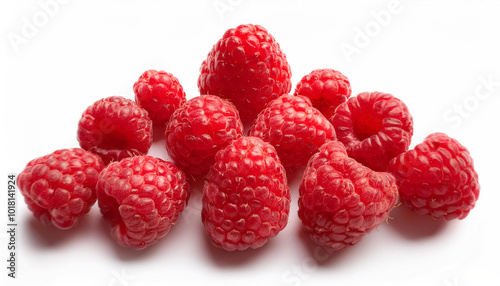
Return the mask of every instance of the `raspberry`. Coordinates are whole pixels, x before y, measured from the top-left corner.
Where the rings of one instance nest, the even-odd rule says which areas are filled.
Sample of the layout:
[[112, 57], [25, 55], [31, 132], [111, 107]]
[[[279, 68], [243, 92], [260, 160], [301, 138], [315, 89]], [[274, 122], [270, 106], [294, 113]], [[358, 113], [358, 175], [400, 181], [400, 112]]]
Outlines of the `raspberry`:
[[269, 103], [265, 109], [261, 112], [251, 128], [249, 132], [250, 136], [258, 137], [274, 146], [284, 167], [288, 167], [305, 165], [311, 156], [318, 151], [319, 147], [328, 140], [335, 140], [335, 130], [328, 120], [315, 108], [307, 97], [288, 95], [283, 95]]
[[347, 101], [338, 106], [334, 115], [330, 120], [335, 129], [338, 140], [344, 144], [350, 157], [354, 158], [359, 162], [376, 171], [386, 171], [389, 161], [396, 156], [407, 150], [411, 142], [411, 138], [413, 134], [413, 120], [406, 105], [400, 100], [390, 94], [378, 92], [367, 92], [359, 94], [357, 97], [351, 97]]
[[401, 201], [418, 214], [428, 215], [437, 220], [464, 219], [475, 205], [479, 195], [480, 186], [478, 180], [478, 175], [474, 169], [473, 162], [468, 150], [456, 140], [442, 133], [433, 133], [426, 137], [422, 143], [416, 145], [414, 149], [406, 152], [393, 159], [388, 168], [394, 175], [398, 184]]
[[243, 135], [243, 126], [236, 109], [231, 103], [216, 96], [210, 95], [203, 95], [192, 99], [174, 112], [169, 123], [166, 128], [166, 145], [168, 153], [172, 159], [176, 162], [177, 166], [188, 174], [194, 177], [203, 176], [207, 173], [214, 161], [215, 154], [221, 149], [228, 145], [231, 141], [240, 137]]
[[142, 74], [133, 87], [135, 95], [135, 100], [141, 107], [145, 109], [155, 125], [164, 128], [170, 117], [177, 108], [186, 102], [186, 97], [183, 88], [176, 77], [171, 74], [164, 71], [148, 70]]
[[187, 203], [189, 196], [189, 187], [183, 172], [177, 169], [174, 164], [151, 156], [134, 156], [109, 164], [99, 176], [97, 187], [98, 204], [105, 221], [110, 225], [112, 234], [120, 246], [142, 249], [154, 244], [163, 238], [169, 231], [171, 227], [177, 220]]
[[291, 71], [285, 55], [281, 50], [279, 45], [274, 38], [266, 29], [259, 25], [248, 24], [229, 29], [214, 46], [201, 66], [198, 81], [199, 90], [201, 94], [213, 94], [228, 99], [235, 105], [239, 112], [243, 123], [250, 123], [266, 105], [271, 100], [289, 92], [291, 88]]
[[346, 101], [351, 95], [351, 87], [348, 78], [338, 71], [331, 69], [316, 69], [302, 78], [296, 87], [294, 95], [302, 95], [308, 97], [311, 101], [313, 106], [319, 110], [326, 118], [330, 118], [334, 113], [338, 105]]
[[47, 155], [40, 157], [29, 162], [26, 167], [19, 175], [17, 179], [17, 183], [22, 194], [29, 208], [34, 214], [34, 216], [47, 225], [52, 225], [61, 229], [68, 229], [74, 227], [77, 223], [79, 218], [89, 212], [90, 208], [96, 202], [96, 193], [95, 189], [99, 173], [105, 167], [102, 161], [98, 156], [79, 148], [74, 148], [70, 149], [61, 149]]
[[133, 101], [119, 96], [112, 96], [97, 101], [86, 109], [79, 120], [77, 136], [81, 147], [100, 156], [107, 165], [111, 161], [118, 161], [126, 157], [146, 154], [150, 147], [152, 142], [152, 123], [148, 116], [146, 111]]
[[243, 137], [234, 141], [229, 145], [217, 153], [215, 163], [208, 174], [203, 191], [202, 219], [207, 233], [215, 245], [229, 251], [261, 247], [271, 238], [275, 236], [287, 225], [290, 205], [290, 196], [285, 171], [274, 148], [269, 144], [256, 137]]
[[348, 156], [345, 147], [338, 141], [330, 141], [321, 146], [318, 153], [314, 154], [308, 162], [299, 190], [299, 217], [306, 229], [310, 234], [311, 239], [320, 245], [337, 250], [356, 244], [368, 233], [388, 218], [389, 212], [395, 204], [398, 196], [396, 183], [394, 177], [388, 173], [374, 171], [364, 166]]

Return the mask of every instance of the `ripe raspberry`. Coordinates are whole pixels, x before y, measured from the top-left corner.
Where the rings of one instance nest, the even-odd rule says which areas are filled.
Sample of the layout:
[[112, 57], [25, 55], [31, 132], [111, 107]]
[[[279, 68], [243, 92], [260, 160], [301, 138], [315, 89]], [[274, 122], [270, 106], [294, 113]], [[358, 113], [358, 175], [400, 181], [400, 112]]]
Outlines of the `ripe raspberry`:
[[86, 109], [79, 120], [77, 136], [81, 147], [100, 156], [107, 165], [111, 161], [118, 161], [126, 157], [146, 154], [150, 147], [152, 142], [152, 122], [149, 118], [146, 111], [133, 101], [119, 96], [112, 96], [97, 101]]
[[393, 208], [397, 200], [397, 188], [394, 177], [388, 173], [373, 171], [349, 157], [343, 145], [337, 141], [330, 141], [321, 146], [318, 153], [312, 156], [307, 165], [299, 190], [299, 217], [306, 229], [310, 234], [311, 239], [320, 245], [337, 250], [356, 244], [368, 233], [387, 219], [389, 211]]
[[255, 121], [249, 132], [250, 136], [258, 137], [274, 146], [284, 167], [305, 165], [311, 156], [318, 151], [319, 147], [328, 140], [335, 140], [335, 130], [331, 124], [317, 109], [313, 107], [309, 99], [303, 96], [283, 95], [269, 103], [265, 109], [261, 112]]
[[99, 173], [104, 167], [102, 160], [97, 156], [82, 149], [76, 148], [71, 149], [62, 149], [30, 161], [24, 170], [18, 175], [17, 182], [20, 190], [29, 208], [35, 214], [33, 215], [47, 225], [52, 225], [61, 229], [68, 229], [76, 225], [79, 218], [89, 212], [90, 208], [96, 202], [96, 193], [95, 189]]
[[209, 173], [203, 189], [203, 196], [202, 219], [207, 233], [215, 245], [229, 251], [251, 248], [258, 248], [265, 244], [267, 240], [277, 235], [287, 224], [290, 205], [290, 196], [285, 172], [273, 147], [269, 144], [256, 137], [241, 137], [217, 153], [215, 163]]
[[154, 244], [164, 237], [176, 221], [186, 205], [189, 197], [189, 187], [183, 172], [177, 169], [174, 164], [151, 156], [134, 156], [110, 164], [101, 172], [97, 185], [97, 197], [100, 210], [106, 222], [110, 225], [112, 235], [121, 246], [142, 249]]
[[171, 74], [164, 71], [148, 70], [142, 74], [133, 87], [135, 95], [135, 100], [141, 107], [145, 109], [155, 125], [160, 126], [164, 128], [170, 117], [177, 108], [186, 102], [186, 97], [183, 88], [176, 77]]
[[351, 95], [351, 87], [348, 78], [338, 71], [329, 68], [327, 69], [317, 69], [304, 76], [297, 85], [295, 91], [294, 95], [302, 95], [308, 97], [311, 101], [313, 106], [319, 110], [326, 118], [330, 118], [334, 113], [338, 105], [346, 101]]
[[210, 95], [203, 95], [192, 99], [175, 111], [166, 127], [166, 144], [168, 153], [172, 159], [176, 162], [177, 166], [188, 174], [195, 177], [206, 175], [214, 161], [215, 154], [221, 149], [228, 145], [233, 140], [239, 138], [243, 135], [243, 126], [236, 109], [231, 103], [216, 96]]
[[338, 140], [344, 144], [350, 157], [354, 158], [359, 162], [376, 171], [386, 171], [389, 161], [396, 156], [407, 150], [410, 144], [413, 133], [413, 120], [406, 105], [400, 100], [390, 94], [378, 92], [367, 92], [359, 94], [357, 97], [352, 97], [338, 107], [334, 115], [330, 120], [335, 129]]
[[480, 187], [478, 180], [478, 175], [474, 169], [473, 162], [468, 150], [456, 140], [442, 133], [433, 133], [426, 137], [423, 143], [416, 145], [414, 149], [406, 152], [393, 159], [388, 168], [394, 175], [398, 184], [401, 201], [418, 214], [423, 215], [427, 214], [437, 220], [464, 219], [474, 206], [479, 194]]
[[239, 112], [243, 123], [250, 123], [266, 105], [271, 100], [289, 92], [291, 88], [291, 71], [285, 55], [281, 50], [279, 45], [274, 38], [266, 29], [259, 25], [248, 24], [229, 29], [214, 46], [201, 66], [198, 81], [198, 86], [201, 94], [213, 94], [228, 99], [235, 105]]

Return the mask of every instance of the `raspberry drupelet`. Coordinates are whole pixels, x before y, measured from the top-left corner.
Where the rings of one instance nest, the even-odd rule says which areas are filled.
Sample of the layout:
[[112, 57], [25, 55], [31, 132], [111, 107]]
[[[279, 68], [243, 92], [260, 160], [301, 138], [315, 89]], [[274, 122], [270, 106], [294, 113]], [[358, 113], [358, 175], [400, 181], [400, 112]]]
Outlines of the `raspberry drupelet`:
[[99, 208], [105, 220], [110, 227], [112, 235], [119, 245], [136, 249], [143, 249], [160, 241], [169, 231], [172, 225], [176, 222], [187, 203], [189, 196], [189, 187], [184, 173], [176, 168], [174, 164], [151, 156], [136, 156], [122, 159], [121, 161], [111, 163], [100, 173], [97, 185], [97, 195]]
[[135, 101], [148, 112], [148, 114], [154, 125], [164, 129], [170, 118], [174, 111], [186, 102], [186, 96], [182, 86], [177, 78], [173, 75], [164, 71], [146, 70], [135, 83], [133, 87], [135, 95]]
[[124, 158], [136, 155], [145, 155], [148, 151], [152, 142], [152, 122], [146, 111], [135, 102], [120, 96], [111, 96], [97, 101], [87, 108], [83, 113], [79, 121], [78, 126], [77, 137], [81, 147], [100, 156], [106, 165], [112, 161], [118, 161]]
[[316, 108], [328, 119], [333, 115], [337, 107], [351, 96], [351, 86], [348, 78], [338, 71], [328, 68], [323, 69], [317, 69], [306, 75], [300, 80], [295, 89], [294, 95], [300, 95], [308, 97], [311, 101], [313, 106]]
[[290, 194], [284, 168], [281, 164], [275, 149], [269, 144], [256, 137], [243, 137], [231, 142], [228, 146], [217, 153], [214, 164], [209, 173], [203, 189], [203, 196], [202, 219], [207, 234], [215, 245], [229, 251], [261, 247], [271, 238], [275, 237], [287, 224], [290, 206]]
[[406, 105], [399, 99], [388, 93], [376, 92], [366, 92], [350, 98], [346, 102], [339, 105], [330, 121], [335, 128], [337, 139], [345, 145], [348, 155], [359, 162], [376, 171], [386, 171], [389, 161], [393, 158], [407, 150], [411, 142], [411, 138], [413, 134], [413, 119]]
[[102, 160], [96, 155], [79, 148], [72, 148], [70, 149], [61, 149], [47, 155], [40, 157], [29, 162], [26, 167], [19, 175], [17, 179], [17, 183], [21, 192], [29, 208], [37, 218], [47, 225], [52, 225], [61, 229], [68, 229], [74, 227], [77, 223], [79, 218], [89, 212], [96, 199], [96, 185], [99, 174], [104, 167]]
[[291, 70], [285, 55], [273, 36], [264, 28], [260, 25], [246, 24], [227, 30], [219, 41], [213, 46], [206, 59], [201, 65], [198, 83], [200, 94], [213, 94], [230, 100], [237, 108], [244, 124], [251, 123], [262, 109], [272, 100], [291, 91]]
[[233, 140], [240, 138], [243, 134], [243, 127], [238, 112], [234, 106], [228, 101], [212, 95], [204, 95], [193, 98], [174, 112], [169, 123], [166, 128], [166, 145], [168, 153], [180, 169], [187, 173], [186, 174], [195, 179], [206, 175], [210, 167], [213, 163], [216, 152], [228, 145]]
[[398, 197], [396, 182], [391, 174], [383, 172], [376, 172], [364, 166], [348, 156], [343, 144], [337, 141], [329, 141], [319, 148], [319, 152], [313, 155], [309, 161], [299, 188], [299, 216], [305, 228], [309, 233], [312, 240], [318, 244], [332, 249], [337, 250], [356, 244], [367, 234], [387, 219], [390, 211], [394, 206]]
[[418, 214], [428, 215], [437, 220], [464, 219], [474, 207], [479, 195], [480, 186], [477, 173], [474, 168], [473, 160], [468, 150], [459, 142], [443, 133], [433, 133], [426, 137], [423, 142], [415, 146], [415, 148], [400, 155], [392, 160], [388, 170], [393, 173], [398, 184], [401, 201]]
[[249, 131], [249, 135], [260, 138], [274, 146], [284, 167], [287, 168], [305, 165], [311, 156], [316, 153], [319, 147], [327, 141], [336, 139], [334, 127], [331, 124], [317, 109], [313, 107], [309, 99], [303, 96], [283, 95], [269, 103], [265, 109], [260, 113]]

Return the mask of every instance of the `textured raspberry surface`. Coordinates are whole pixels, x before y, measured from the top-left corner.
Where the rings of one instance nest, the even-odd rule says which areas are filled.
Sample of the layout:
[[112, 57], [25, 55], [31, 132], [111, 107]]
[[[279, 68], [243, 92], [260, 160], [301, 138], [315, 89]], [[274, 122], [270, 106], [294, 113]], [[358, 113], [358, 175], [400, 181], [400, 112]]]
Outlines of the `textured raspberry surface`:
[[316, 154], [311, 157], [304, 174], [299, 190], [299, 217], [313, 241], [321, 245], [337, 250], [356, 244], [368, 233], [388, 218], [389, 211], [393, 208], [397, 200], [397, 187], [394, 177], [388, 173], [373, 171], [349, 157], [343, 145], [337, 141], [331, 141], [324, 144]]
[[317, 69], [304, 76], [297, 85], [295, 90], [294, 95], [302, 95], [308, 97], [311, 101], [314, 107], [318, 109], [328, 120], [334, 113], [337, 107], [351, 96], [351, 87], [348, 78], [338, 71], [329, 68], [327, 69]]
[[415, 146], [415, 148], [404, 153], [393, 159], [390, 164], [389, 169], [394, 175], [398, 184], [401, 201], [417, 213], [424, 215], [429, 215], [438, 220], [464, 219], [474, 206], [479, 195], [480, 186], [478, 180], [478, 175], [474, 169], [473, 161], [467, 149], [456, 140], [442, 133], [432, 133], [423, 142]]
[[186, 102], [186, 98], [185, 93], [178, 79], [171, 74], [164, 71], [148, 70], [142, 74], [133, 87], [135, 95], [135, 101], [143, 108], [147, 111], [150, 118], [154, 124], [163, 128], [168, 121], [170, 117], [177, 108]]
[[177, 169], [173, 163], [149, 156], [134, 156], [110, 164], [101, 172], [97, 185], [97, 192], [98, 204], [105, 220], [110, 225], [112, 235], [121, 246], [142, 249], [154, 244], [164, 237], [176, 221], [186, 205], [189, 197], [189, 187], [183, 172]]
[[262, 26], [249, 24], [229, 29], [214, 46], [201, 66], [198, 84], [200, 94], [213, 94], [230, 100], [238, 108], [243, 123], [250, 123], [266, 105], [269, 101], [289, 92], [291, 88], [291, 71], [285, 55], [272, 35]]
[[97, 156], [82, 149], [76, 148], [71, 149], [62, 149], [30, 161], [24, 170], [18, 175], [17, 182], [20, 190], [29, 208], [34, 214], [39, 219], [46, 225], [52, 225], [61, 229], [67, 229], [76, 225], [80, 217], [89, 212], [96, 199], [96, 185], [99, 173], [104, 167], [102, 160]]
[[237, 110], [230, 102], [219, 97], [211, 95], [203, 95], [192, 99], [175, 111], [166, 129], [166, 145], [168, 153], [176, 163], [178, 167], [193, 177], [205, 176], [214, 161], [215, 154], [221, 149], [228, 145], [231, 141], [240, 137], [243, 135], [243, 127]]
[[338, 106], [334, 116], [330, 120], [336, 131], [337, 139], [344, 144], [350, 157], [376, 171], [386, 171], [389, 161], [396, 156], [407, 150], [411, 142], [411, 138], [413, 134], [413, 120], [406, 105], [400, 100], [390, 94], [378, 92], [367, 92], [359, 94], [357, 97], [351, 97], [344, 103]]
[[208, 175], [203, 191], [202, 219], [207, 233], [212, 240], [213, 244], [229, 251], [260, 247], [266, 243], [268, 239], [276, 236], [287, 224], [290, 205], [290, 196], [285, 172], [273, 147], [269, 144], [256, 137], [243, 137], [234, 141], [224, 149], [217, 153], [216, 160]]
[[77, 136], [81, 147], [100, 156], [106, 164], [112, 161], [118, 161], [126, 157], [146, 154], [150, 147], [152, 142], [152, 123], [146, 111], [133, 101], [119, 96], [112, 96], [97, 101], [86, 109], [79, 120]]
[[335, 130], [331, 124], [316, 108], [312, 107], [311, 103], [307, 97], [288, 95], [283, 95], [269, 103], [265, 109], [261, 112], [249, 131], [249, 135], [260, 138], [274, 146], [284, 167], [305, 165], [311, 156], [318, 151], [319, 147], [328, 140], [335, 140]]

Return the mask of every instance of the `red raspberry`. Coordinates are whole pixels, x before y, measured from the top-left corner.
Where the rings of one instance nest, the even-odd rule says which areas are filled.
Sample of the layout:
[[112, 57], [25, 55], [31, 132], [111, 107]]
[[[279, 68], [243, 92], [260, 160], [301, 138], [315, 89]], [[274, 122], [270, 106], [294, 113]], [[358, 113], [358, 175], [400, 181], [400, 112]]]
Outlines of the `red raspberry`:
[[90, 208], [96, 202], [96, 185], [99, 174], [104, 167], [102, 160], [97, 156], [82, 149], [76, 148], [72, 149], [62, 149], [30, 161], [24, 170], [18, 175], [17, 182], [20, 190], [29, 208], [35, 214], [33, 215], [39, 219], [46, 225], [53, 225], [58, 228], [63, 229], [68, 229], [76, 225], [79, 218], [89, 212]]
[[295, 91], [294, 95], [302, 95], [308, 97], [311, 101], [313, 106], [319, 110], [326, 118], [330, 118], [334, 113], [338, 105], [346, 101], [351, 95], [351, 87], [348, 78], [338, 71], [329, 68], [327, 69], [317, 69], [304, 76], [297, 85]]
[[214, 46], [201, 66], [198, 86], [201, 94], [213, 94], [228, 99], [237, 107], [242, 120], [245, 124], [251, 122], [266, 105], [271, 100], [289, 92], [291, 88], [291, 71], [285, 55], [281, 50], [279, 45], [274, 38], [266, 29], [259, 25], [248, 24], [229, 29]]
[[350, 157], [354, 158], [359, 162], [376, 171], [386, 171], [389, 161], [396, 156], [407, 150], [410, 144], [413, 133], [413, 120], [406, 105], [400, 100], [390, 94], [378, 92], [367, 92], [359, 94], [357, 97], [352, 97], [338, 107], [334, 115], [330, 120], [335, 129], [338, 140], [344, 144]]
[[126, 157], [146, 154], [150, 147], [152, 142], [152, 122], [149, 118], [146, 111], [133, 101], [119, 96], [112, 96], [97, 101], [86, 109], [79, 120], [77, 137], [81, 147], [100, 156], [107, 165], [111, 161], [118, 161]]
[[303, 96], [283, 95], [269, 103], [265, 109], [261, 112], [251, 128], [249, 132], [250, 136], [258, 137], [274, 146], [284, 167], [288, 167], [305, 165], [311, 156], [318, 151], [319, 147], [328, 140], [335, 140], [335, 130], [331, 124], [317, 109], [313, 107], [309, 99]]
[[299, 217], [306, 229], [310, 234], [311, 239], [320, 245], [337, 250], [356, 244], [368, 233], [388, 218], [389, 211], [393, 208], [397, 200], [397, 187], [394, 177], [388, 173], [373, 171], [349, 157], [343, 145], [337, 141], [330, 141], [321, 146], [318, 153], [312, 156], [307, 165], [299, 190]]
[[101, 172], [97, 185], [97, 192], [98, 204], [105, 220], [110, 225], [112, 235], [121, 246], [142, 249], [154, 244], [163, 238], [169, 231], [171, 227], [177, 220], [187, 203], [189, 196], [189, 187], [184, 173], [176, 168], [174, 164], [151, 156], [134, 156], [110, 164]]
[[423, 143], [416, 145], [414, 149], [406, 152], [393, 159], [388, 168], [394, 175], [398, 184], [401, 201], [417, 213], [423, 215], [428, 215], [437, 220], [463, 219], [467, 216], [478, 198], [480, 188], [478, 180], [478, 175], [474, 169], [473, 162], [468, 150], [456, 140], [442, 133], [433, 133], [426, 137]]
[[203, 189], [203, 196], [202, 219], [207, 233], [215, 245], [229, 251], [260, 247], [266, 243], [268, 239], [276, 236], [287, 224], [290, 205], [290, 196], [285, 171], [281, 164], [274, 148], [269, 144], [256, 137], [241, 137], [217, 153], [215, 163], [209, 173]]
[[231, 141], [240, 137], [243, 135], [243, 126], [236, 109], [231, 103], [216, 96], [210, 95], [203, 95], [192, 99], [175, 111], [166, 129], [166, 144], [168, 153], [178, 166], [188, 174], [194, 177], [206, 175], [214, 161], [215, 154], [221, 149], [228, 145]]
[[164, 71], [148, 70], [142, 74], [133, 87], [135, 95], [135, 100], [141, 107], [145, 109], [155, 125], [160, 126], [164, 128], [170, 117], [177, 108], [186, 102], [186, 97], [183, 88], [176, 77], [171, 74]]

